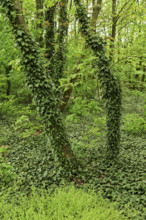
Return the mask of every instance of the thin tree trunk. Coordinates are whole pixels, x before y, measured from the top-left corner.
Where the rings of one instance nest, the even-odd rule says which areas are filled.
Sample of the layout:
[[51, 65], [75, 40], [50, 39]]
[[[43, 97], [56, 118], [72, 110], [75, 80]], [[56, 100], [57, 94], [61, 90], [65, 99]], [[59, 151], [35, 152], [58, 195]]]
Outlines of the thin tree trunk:
[[36, 2], [36, 19], [37, 17], [36, 27], [37, 31], [38, 29], [37, 38], [36, 38], [37, 40], [40, 44], [40, 46], [43, 46], [43, 38], [42, 34], [43, 30], [42, 31], [43, 27], [42, 25], [43, 11], [42, 13], [43, 8], [43, 4], [44, 0], [35, 0]]
[[114, 44], [116, 35], [117, 21], [116, 9], [117, 7], [117, 0], [112, 0], [112, 32], [110, 40], [111, 40], [110, 49], [110, 60], [114, 59], [113, 58], [114, 50]]
[[50, 8], [46, 10], [45, 17], [46, 26], [45, 43], [45, 54], [46, 58], [50, 61], [50, 65], [47, 68], [47, 74], [51, 76], [53, 79], [54, 75], [54, 62], [55, 56], [54, 58], [55, 52], [55, 17], [56, 5], [55, 5]]
[[102, 0], [98, 0], [96, 4], [95, 1], [96, 0], [94, 0], [92, 4], [93, 4], [93, 11], [91, 21], [91, 26], [94, 32], [96, 33], [96, 23], [99, 15], [102, 7], [101, 8], [102, 2]]
[[72, 0], [70, 0], [70, 11], [72, 7]]
[[55, 82], [57, 88], [60, 84], [59, 80], [63, 77], [64, 63], [65, 65], [66, 58], [66, 54], [65, 37], [67, 36], [68, 30], [68, 26], [67, 9], [67, 4], [68, 0], [62, 0], [60, 3], [59, 23], [59, 29], [58, 27], [59, 32], [57, 41], [59, 46], [58, 50], [56, 51], [55, 60], [58, 62], [56, 62], [54, 67], [55, 69]]
[[6, 93], [8, 97], [10, 95], [11, 85], [10, 76], [10, 72], [12, 68], [11, 66], [7, 66], [6, 68], [6, 72], [7, 84], [7, 88]]

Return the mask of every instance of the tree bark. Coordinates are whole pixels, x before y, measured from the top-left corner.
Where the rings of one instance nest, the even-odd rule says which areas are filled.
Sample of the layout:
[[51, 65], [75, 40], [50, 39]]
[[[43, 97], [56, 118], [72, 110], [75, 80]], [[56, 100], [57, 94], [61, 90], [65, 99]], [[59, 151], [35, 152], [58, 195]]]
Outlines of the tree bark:
[[112, 0], [112, 32], [110, 40], [111, 40], [110, 49], [110, 60], [114, 59], [113, 58], [114, 50], [114, 44], [116, 35], [117, 21], [116, 8], [117, 10], [117, 0]]
[[96, 33], [96, 23], [99, 15], [102, 7], [101, 8], [102, 2], [102, 0], [98, 0], [96, 4], [94, 0], [93, 5], [93, 11], [91, 21], [91, 28], [94, 30], [92, 31]]
[[43, 28], [42, 24], [43, 12], [41, 11], [43, 8], [43, 4], [44, 0], [35, 0], [36, 2], [36, 19], [37, 17], [36, 27], [37, 31], [38, 29], [37, 38], [36, 38], [37, 40], [40, 44], [40, 46], [43, 46], [43, 40], [42, 31], [43, 33], [42, 28]]
[[66, 54], [65, 37], [67, 36], [68, 30], [68, 26], [67, 9], [67, 0], [62, 0], [60, 3], [59, 21], [59, 25], [58, 32], [59, 30], [58, 37], [57, 41], [59, 46], [59, 47], [57, 51], [56, 50], [55, 60], [56, 62], [54, 67], [55, 71], [55, 81], [56, 87], [59, 87], [60, 85], [59, 79], [61, 79], [63, 75], [64, 65], [66, 61]]
[[55, 52], [55, 17], [56, 5], [52, 6], [52, 7], [47, 9], [45, 15], [46, 28], [45, 41], [45, 54], [46, 58], [50, 61], [50, 63], [47, 68], [47, 74], [51, 76], [53, 79], [54, 75], [54, 62], [55, 56], [54, 58]]
[[7, 66], [6, 68], [6, 72], [7, 84], [7, 88], [6, 93], [8, 97], [10, 95], [11, 85], [10, 76], [10, 72], [12, 68], [12, 66]]

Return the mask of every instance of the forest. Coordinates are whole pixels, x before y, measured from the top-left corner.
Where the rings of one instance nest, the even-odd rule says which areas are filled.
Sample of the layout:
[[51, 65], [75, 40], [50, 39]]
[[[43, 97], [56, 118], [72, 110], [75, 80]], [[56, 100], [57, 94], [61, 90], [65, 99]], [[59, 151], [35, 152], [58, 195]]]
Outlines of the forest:
[[145, 26], [146, 10], [146, 2], [142, 0], [0, 0], [0, 220], [65, 220], [124, 220], [128, 219], [141, 220], [146, 219], [146, 100], [146, 30]]

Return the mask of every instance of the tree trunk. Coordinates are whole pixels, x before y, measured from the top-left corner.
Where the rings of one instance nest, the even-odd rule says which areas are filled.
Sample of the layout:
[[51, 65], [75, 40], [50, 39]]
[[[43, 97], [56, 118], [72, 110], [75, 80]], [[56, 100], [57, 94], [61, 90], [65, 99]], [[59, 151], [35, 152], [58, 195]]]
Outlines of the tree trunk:
[[27, 84], [32, 94], [34, 100], [38, 108], [39, 113], [42, 118], [42, 123], [44, 123], [46, 128], [46, 132], [52, 136], [53, 144], [56, 153], [60, 160], [63, 164], [68, 162], [68, 158], [70, 161], [69, 165], [72, 166], [75, 164], [74, 156], [65, 128], [63, 124], [59, 107], [58, 103], [59, 103], [55, 96], [55, 86], [50, 76], [48, 79], [46, 76], [46, 70], [44, 66], [44, 58], [40, 56], [40, 52], [37, 45], [33, 40], [27, 29], [22, 12], [21, 3], [20, 5], [20, 0], [13, 1], [13, 0], [6, 1], [4, 0], [0, 0], [1, 5], [6, 8], [5, 12], [8, 17], [11, 24], [16, 41], [20, 48], [23, 55], [23, 63], [25, 67], [26, 71], [26, 78]]
[[97, 33], [96, 32], [96, 23], [101, 10], [102, 0], [98, 0], [96, 4], [95, 1], [96, 0], [94, 0], [92, 4], [93, 4], [93, 11], [91, 21], [91, 26], [93, 30], [93, 32]]
[[101, 37], [97, 35], [93, 35], [90, 28], [86, 11], [83, 5], [80, 1], [81, 0], [74, 0], [76, 6], [78, 18], [81, 25], [81, 30], [84, 34], [86, 41], [87, 44], [91, 47], [94, 52], [96, 57], [97, 57], [96, 62], [98, 66], [98, 76], [101, 82], [101, 86], [103, 87], [104, 91], [104, 98], [106, 99], [107, 121], [107, 159], [113, 160], [116, 159], [119, 151], [120, 133], [120, 127], [121, 105], [121, 88], [119, 83], [115, 78], [110, 69], [110, 61], [107, 59], [106, 54], [105, 46], [104, 45], [105, 43]]
[[112, 32], [111, 36], [110, 40], [111, 38], [110, 51], [110, 60], [114, 59], [113, 58], [114, 50], [114, 43], [116, 35], [117, 21], [116, 10], [117, 4], [117, 0], [112, 0]]
[[47, 68], [47, 74], [51, 76], [53, 79], [54, 75], [54, 62], [55, 56], [54, 58], [55, 52], [55, 17], [54, 19], [55, 15], [56, 5], [55, 5], [50, 8], [46, 10], [45, 17], [46, 26], [45, 43], [45, 54], [46, 58], [50, 61], [50, 63]]
[[7, 84], [7, 88], [6, 93], [8, 97], [10, 95], [11, 85], [10, 76], [10, 72], [12, 68], [12, 66], [7, 66], [6, 68], [6, 72]]
[[36, 38], [37, 40], [40, 44], [40, 46], [43, 46], [43, 40], [42, 31], [43, 33], [42, 28], [43, 30], [42, 22], [43, 14], [42, 10], [43, 8], [43, 4], [44, 0], [35, 0], [36, 2], [36, 19], [37, 17], [36, 26], [37, 31], [38, 29], [37, 38]]
[[65, 37], [67, 36], [68, 28], [67, 8], [67, 0], [62, 0], [60, 3], [59, 23], [59, 29], [58, 27], [59, 34], [58, 32], [58, 37], [57, 41], [59, 46], [58, 50], [56, 51], [55, 60], [56, 62], [54, 67], [55, 71], [55, 81], [56, 87], [59, 87], [60, 85], [59, 78], [60, 80], [63, 76], [64, 65], [66, 60], [66, 56]]

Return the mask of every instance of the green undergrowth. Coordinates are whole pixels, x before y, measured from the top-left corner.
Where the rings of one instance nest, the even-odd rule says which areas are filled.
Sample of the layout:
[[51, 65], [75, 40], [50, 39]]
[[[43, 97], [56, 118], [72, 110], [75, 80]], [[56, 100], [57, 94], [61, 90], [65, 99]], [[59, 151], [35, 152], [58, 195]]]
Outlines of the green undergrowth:
[[[117, 205], [106, 200], [102, 198], [99, 192], [97, 195], [92, 191], [87, 192], [86, 190], [76, 189], [73, 187], [62, 189], [58, 189], [52, 194], [45, 191], [39, 191], [39, 194], [37, 191], [33, 190], [29, 196], [22, 196], [18, 198], [14, 196], [9, 202], [9, 194], [3, 196], [0, 202], [0, 219], [5, 220], [11, 219], [16, 220], [16, 219], [23, 220], [41, 220], [39, 219], [46, 220], [62, 220], [66, 219], [71, 220], [80, 220], [78, 219], [87, 220], [92, 220], [90, 219], [97, 220], [123, 220], [127, 218], [122, 215], [122, 211], [118, 210]], [[127, 212], [129, 211], [127, 208]]]
[[[15, 129], [14, 124], [0, 121], [0, 148], [7, 148], [6, 153], [2, 152], [0, 156], [0, 161], [2, 164], [0, 167], [5, 169], [5, 173], [0, 173], [0, 187], [3, 193], [6, 193], [8, 187], [13, 186], [17, 181], [17, 185], [16, 189], [11, 190], [12, 199], [14, 195], [20, 196], [23, 192], [28, 195], [33, 187], [39, 188], [44, 187], [50, 191], [67, 183], [71, 183], [78, 188], [94, 189], [97, 194], [100, 191], [103, 197], [110, 200], [110, 202], [117, 201], [119, 208], [123, 210], [124, 216], [128, 216], [129, 219], [142, 220], [146, 218], [145, 213], [146, 195], [145, 197], [146, 188], [145, 175], [146, 171], [145, 166], [145, 155], [146, 157], [145, 140], [146, 136], [141, 124], [136, 123], [138, 117], [142, 118], [142, 125], [145, 125], [145, 105], [142, 97], [137, 98], [137, 102], [133, 102], [135, 96], [123, 97], [123, 109], [120, 151], [116, 163], [108, 164], [106, 162], [105, 131], [105, 118], [104, 113], [98, 111], [98, 115], [92, 113], [92, 118], [82, 115], [73, 115], [66, 122], [68, 130], [74, 151], [81, 165], [81, 166], [76, 174], [73, 170], [66, 172], [59, 162], [51, 147], [49, 138], [43, 132], [39, 132], [29, 135], [22, 135], [21, 131], [26, 133], [23, 122], [21, 129]], [[72, 117], [76, 117], [78, 119], [75, 123]], [[124, 207], [129, 206], [128, 212]], [[127, 116], [131, 114], [131, 118]], [[127, 121], [129, 122], [127, 126]], [[27, 132], [29, 134], [29, 129]]]
[[[131, 219], [140, 219], [142, 220], [146, 218], [146, 207], [145, 209], [146, 199], [145, 193], [146, 191], [146, 184], [145, 175], [146, 171], [145, 166], [145, 157], [146, 153], [145, 144], [145, 137], [137, 137], [134, 139], [132, 135], [130, 136], [123, 134], [122, 137], [119, 156], [116, 163], [114, 163], [110, 166], [106, 164], [106, 159], [103, 158], [105, 153], [102, 149], [98, 150], [92, 149], [88, 153], [88, 164], [84, 170], [84, 174], [82, 178], [84, 178], [84, 184], [89, 188], [93, 188], [98, 191], [99, 189], [102, 191], [102, 195], [112, 201], [118, 201], [121, 208], [124, 208], [126, 204], [129, 204], [131, 212]], [[132, 216], [136, 209], [139, 212], [135, 217]]]
[[[48, 138], [43, 134], [42, 134], [25, 139], [19, 136], [14, 131], [8, 135], [8, 140], [5, 144], [9, 145], [8, 152], [8, 161], [13, 168], [12, 171], [12, 176], [15, 172], [16, 176], [14, 180], [12, 177], [9, 186], [14, 185], [17, 181], [17, 188], [11, 191], [12, 195], [16, 194], [19, 196], [23, 192], [28, 195], [31, 191], [31, 187], [35, 187], [39, 188], [44, 187], [50, 191], [58, 186], [61, 186], [69, 182], [76, 186], [78, 188], [94, 189], [97, 194], [99, 190], [104, 198], [108, 198], [111, 202], [118, 201], [119, 209], [124, 209], [128, 204], [130, 210], [128, 214], [130, 219], [145, 219], [145, 208], [146, 198], [145, 193], [146, 189], [145, 174], [145, 136], [139, 136], [129, 135], [123, 132], [121, 141], [120, 152], [117, 163], [111, 166], [107, 165], [105, 156], [106, 152], [106, 148], [95, 142], [96, 146], [86, 147], [82, 145], [76, 146], [76, 153], [81, 152], [78, 155], [78, 159], [81, 163], [81, 167], [75, 176], [72, 171], [67, 172], [61, 167], [59, 162], [52, 151]], [[8, 185], [1, 181], [1, 186], [4, 193], [8, 186]], [[123, 213], [127, 216], [127, 210]], [[137, 212], [137, 216], [135, 216], [134, 212]], [[84, 142], [85, 146], [86, 142]]]

